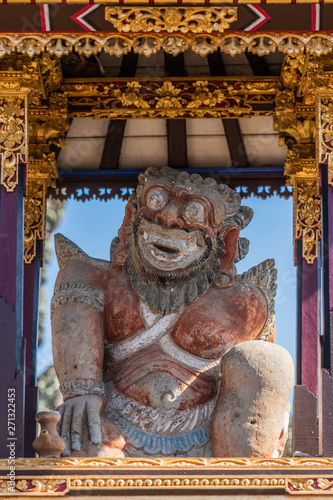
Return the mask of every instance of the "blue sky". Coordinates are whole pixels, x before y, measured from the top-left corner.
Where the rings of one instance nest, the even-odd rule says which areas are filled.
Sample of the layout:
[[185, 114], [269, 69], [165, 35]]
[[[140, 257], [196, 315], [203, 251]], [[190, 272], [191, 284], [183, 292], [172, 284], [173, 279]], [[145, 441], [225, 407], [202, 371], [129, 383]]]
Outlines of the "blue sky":
[[[293, 265], [293, 230], [292, 197], [287, 200], [274, 196], [265, 200], [252, 197], [243, 200], [243, 204], [251, 207], [254, 211], [254, 217], [249, 226], [240, 234], [250, 239], [250, 250], [247, 256], [237, 266], [238, 272], [241, 273], [269, 258], [274, 258], [278, 272], [278, 288], [276, 300], [276, 342], [286, 348], [295, 360], [296, 330], [296, 269]], [[126, 202], [118, 199], [106, 202], [100, 201], [81, 202], [72, 199], [66, 202], [65, 214], [56, 230], [69, 238], [91, 256], [108, 260], [111, 240], [116, 235], [122, 221]], [[51, 336], [49, 309], [58, 268], [53, 249], [52, 257], [47, 270], [46, 294], [47, 298], [45, 325], [43, 340], [38, 353], [38, 376], [53, 364], [52, 359]]]

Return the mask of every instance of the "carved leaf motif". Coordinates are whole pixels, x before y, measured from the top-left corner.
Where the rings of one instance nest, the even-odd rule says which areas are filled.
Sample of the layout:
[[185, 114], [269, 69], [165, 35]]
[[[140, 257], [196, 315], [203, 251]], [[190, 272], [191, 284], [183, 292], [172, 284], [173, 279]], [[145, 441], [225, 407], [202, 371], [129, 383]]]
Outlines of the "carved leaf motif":
[[317, 183], [316, 179], [296, 181], [295, 190], [296, 215], [295, 226], [295, 239], [302, 238], [302, 254], [308, 263], [312, 263], [317, 258], [318, 248], [318, 243], [321, 233], [321, 209], [320, 198], [317, 192]]
[[20, 95], [18, 96], [8, 96], [0, 99], [0, 159], [2, 160], [1, 179], [1, 184], [5, 187], [8, 192], [12, 192], [15, 188], [18, 182], [17, 170], [19, 162], [26, 162], [27, 147], [26, 138], [26, 121], [25, 117], [26, 113], [24, 96]]
[[204, 9], [196, 7], [191, 8], [183, 7], [179, 8], [175, 7], [159, 7], [109, 8], [107, 6], [105, 14], [106, 20], [110, 21], [119, 32], [129, 33], [148, 32], [155, 32], [157, 33], [165, 31], [169, 33], [177, 32], [186, 33], [210, 33], [214, 31], [222, 32], [230, 27], [230, 23], [237, 20], [237, 7], [207, 7]]
[[330, 480], [326, 478], [318, 478], [317, 483], [319, 488], [323, 490], [329, 489], [329, 488], [333, 487], [333, 480]]
[[303, 480], [299, 479], [289, 479], [290, 484], [292, 485], [295, 490], [306, 491], [312, 491], [316, 488], [313, 487], [314, 483], [314, 480], [312, 479], [307, 479]]

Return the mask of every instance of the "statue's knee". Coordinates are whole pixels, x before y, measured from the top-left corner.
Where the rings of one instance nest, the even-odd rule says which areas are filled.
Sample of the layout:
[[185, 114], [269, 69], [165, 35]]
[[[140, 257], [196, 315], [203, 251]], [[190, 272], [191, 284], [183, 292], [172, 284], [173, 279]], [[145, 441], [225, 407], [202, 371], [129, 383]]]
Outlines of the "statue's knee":
[[280, 397], [284, 398], [289, 396], [293, 382], [293, 363], [289, 354], [283, 347], [260, 340], [246, 342], [234, 347], [227, 352], [222, 359], [222, 390], [227, 388], [236, 390], [240, 397], [244, 397], [246, 399], [255, 397], [259, 393], [263, 391], [267, 392], [268, 397], [274, 390], [274, 397], [278, 399]]
[[213, 416], [212, 428], [213, 434], [213, 448], [215, 456], [241, 456], [276, 457], [281, 455], [285, 440], [285, 424], [289, 407], [288, 398], [293, 384], [293, 365], [290, 355], [282, 347], [262, 341], [250, 341], [239, 345], [229, 350], [222, 359], [222, 376], [220, 392]]

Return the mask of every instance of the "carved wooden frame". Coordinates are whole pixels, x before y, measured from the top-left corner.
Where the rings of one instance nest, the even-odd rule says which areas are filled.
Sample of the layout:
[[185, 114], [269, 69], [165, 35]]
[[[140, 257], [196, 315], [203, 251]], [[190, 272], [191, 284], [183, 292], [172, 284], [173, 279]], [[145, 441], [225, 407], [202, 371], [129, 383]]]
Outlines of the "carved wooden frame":
[[[50, 459], [36, 458], [17, 459], [15, 463], [15, 498], [34, 496], [53, 497], [84, 495], [119, 494], [128, 496], [152, 491], [156, 494], [165, 496], [169, 494], [181, 496], [186, 493], [227, 495], [234, 494], [288, 495], [333, 495], [333, 458], [289, 458], [273, 459], [237, 458], [233, 459], [213, 458], [122, 458], [114, 459], [92, 458], [76, 458]], [[7, 460], [0, 460], [0, 496], [7, 496], [10, 479], [7, 475], [10, 469]]]
[[[98, 494], [105, 493], [134, 494], [150, 491], [166, 494], [183, 494], [189, 491], [194, 492], [215, 493], [220, 495], [243, 492], [252, 494], [289, 495], [299, 494], [312, 495], [333, 495], [333, 458], [286, 458], [265, 460], [251, 459], [186, 458], [154, 459], [133, 458], [115, 459], [81, 458], [46, 459], [15, 459], [15, 489], [13, 493], [17, 499], [29, 496], [52, 497], [84, 493]], [[110, 53], [122, 54], [128, 52], [135, 43], [135, 38], [116, 36], [124, 42], [124, 46], [110, 45], [106, 35], [1, 35], [0, 40], [0, 56], [15, 51], [30, 55], [38, 54], [44, 51], [57, 55], [68, 53], [73, 47], [77, 52], [87, 55], [98, 52], [105, 46]], [[271, 35], [266, 33], [261, 35], [231, 35], [227, 37], [215, 37], [208, 49], [205, 37], [202, 46], [196, 46], [196, 38], [192, 36], [186, 38], [186, 43], [203, 55], [219, 47], [227, 53], [239, 53], [248, 50], [261, 55], [278, 50], [285, 52], [301, 53], [307, 46], [313, 52], [327, 52], [333, 45], [332, 38], [324, 34], [306, 36], [285, 34]], [[5, 497], [9, 496], [11, 466], [7, 460], [0, 460], [0, 496]], [[187, 48], [186, 44], [182, 44], [169, 51], [175, 54]], [[160, 46], [154, 46], [151, 54], [164, 47], [161, 37], [157, 36]], [[134, 49], [140, 53], [145, 53], [145, 46]], [[330, 44], [324, 48], [321, 44], [323, 40]], [[230, 46], [225, 45], [229, 40]]]

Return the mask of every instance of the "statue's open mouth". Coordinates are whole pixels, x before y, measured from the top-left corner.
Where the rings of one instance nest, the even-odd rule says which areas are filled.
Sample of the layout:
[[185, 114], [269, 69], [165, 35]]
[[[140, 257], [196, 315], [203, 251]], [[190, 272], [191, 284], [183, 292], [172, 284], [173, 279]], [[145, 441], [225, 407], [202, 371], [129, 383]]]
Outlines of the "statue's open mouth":
[[165, 270], [173, 270], [185, 267], [200, 258], [206, 250], [206, 244], [200, 230], [196, 230], [188, 232], [180, 229], [166, 229], [155, 223], [151, 223], [143, 218], [139, 225], [137, 233], [139, 246], [143, 256], [147, 260], [155, 267]]

